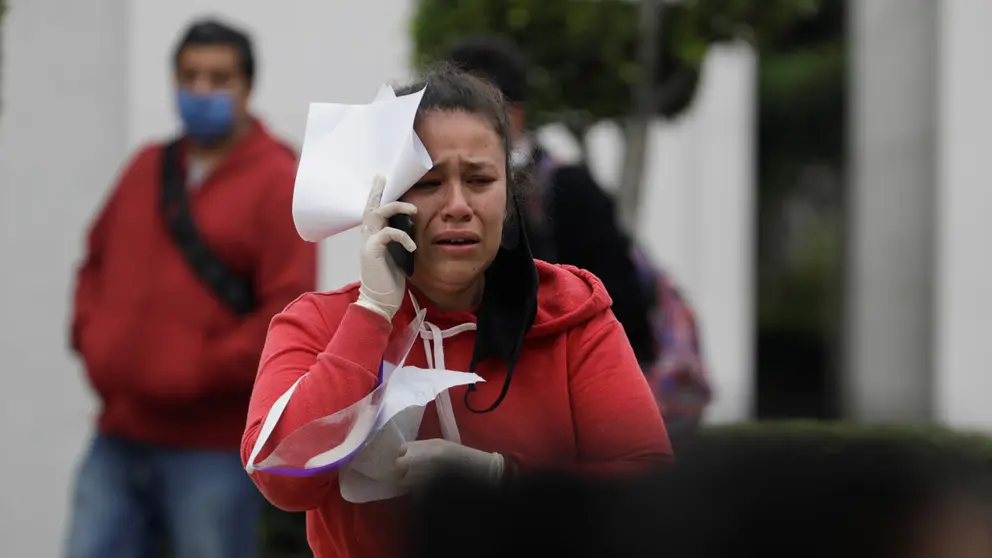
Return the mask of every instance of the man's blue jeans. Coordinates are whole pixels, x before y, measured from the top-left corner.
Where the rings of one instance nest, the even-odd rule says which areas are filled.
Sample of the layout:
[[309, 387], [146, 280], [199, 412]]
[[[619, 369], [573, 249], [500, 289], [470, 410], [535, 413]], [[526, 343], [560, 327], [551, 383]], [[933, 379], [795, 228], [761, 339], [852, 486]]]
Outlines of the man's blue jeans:
[[156, 558], [163, 543], [171, 548], [174, 558], [250, 558], [256, 555], [262, 497], [242, 467], [239, 455], [231, 452], [189, 451], [155, 447], [104, 436], [97, 436], [83, 462], [78, 474], [71, 513], [67, 558]]

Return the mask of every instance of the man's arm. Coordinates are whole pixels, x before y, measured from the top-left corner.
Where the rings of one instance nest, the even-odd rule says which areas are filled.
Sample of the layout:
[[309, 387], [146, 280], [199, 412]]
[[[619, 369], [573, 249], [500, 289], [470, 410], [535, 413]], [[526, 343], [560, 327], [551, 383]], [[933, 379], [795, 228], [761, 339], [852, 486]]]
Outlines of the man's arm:
[[108, 203], [100, 211], [90, 228], [87, 235], [83, 262], [77, 271], [73, 311], [71, 319], [70, 336], [71, 349], [78, 354], [82, 353], [81, 338], [83, 329], [98, 304], [100, 275], [104, 254], [104, 240], [106, 236]]
[[639, 362], [646, 363], [654, 359], [654, 342], [651, 328], [649, 299], [643, 291], [631, 254], [631, 244], [616, 222], [613, 201], [596, 183], [586, 167], [574, 165], [559, 168], [553, 178], [553, 213], [558, 257], [560, 262], [588, 270], [602, 281], [613, 301], [612, 310], [622, 325]]
[[85, 244], [83, 263], [79, 266], [77, 273], [70, 330], [70, 347], [78, 354], [82, 354], [83, 350], [81, 339], [88, 321], [99, 306], [101, 273], [106, 255], [106, 240], [109, 235], [110, 220], [118, 204], [117, 200], [122, 186], [132, 180], [136, 169], [146, 164], [148, 159], [154, 156], [156, 147], [150, 144], [136, 154], [124, 166], [88, 231]]

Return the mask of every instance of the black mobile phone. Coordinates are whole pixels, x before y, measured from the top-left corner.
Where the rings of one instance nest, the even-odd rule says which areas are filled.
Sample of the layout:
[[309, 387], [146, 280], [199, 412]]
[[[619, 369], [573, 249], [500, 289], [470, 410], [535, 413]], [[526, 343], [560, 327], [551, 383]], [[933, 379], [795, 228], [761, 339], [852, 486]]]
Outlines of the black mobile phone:
[[[410, 252], [398, 242], [392, 241], [387, 246], [387, 252], [396, 264], [408, 277], [413, 275], [414, 271], [414, 255]], [[412, 217], [403, 213], [394, 215], [387, 220], [388, 226], [406, 232], [412, 239], [414, 231], [414, 223]]]

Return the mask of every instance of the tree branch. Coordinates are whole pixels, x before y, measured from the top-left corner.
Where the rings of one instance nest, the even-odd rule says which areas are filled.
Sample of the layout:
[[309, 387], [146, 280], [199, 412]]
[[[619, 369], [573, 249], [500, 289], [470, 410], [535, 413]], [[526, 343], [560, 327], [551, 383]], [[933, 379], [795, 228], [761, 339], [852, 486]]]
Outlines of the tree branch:
[[665, 8], [662, 0], [640, 0], [638, 59], [639, 71], [634, 91], [634, 113], [625, 127], [625, 149], [624, 164], [619, 195], [619, 221], [632, 237], [636, 234], [638, 215], [647, 150], [649, 146], [649, 136], [650, 124], [657, 112], [658, 99], [657, 90], [657, 76], [661, 74], [661, 33]]

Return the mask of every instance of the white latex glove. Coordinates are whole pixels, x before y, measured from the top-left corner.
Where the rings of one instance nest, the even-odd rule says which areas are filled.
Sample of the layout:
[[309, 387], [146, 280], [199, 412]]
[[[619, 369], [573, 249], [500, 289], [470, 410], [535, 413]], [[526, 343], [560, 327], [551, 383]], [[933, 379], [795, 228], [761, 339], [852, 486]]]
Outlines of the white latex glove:
[[501, 454], [485, 452], [442, 439], [431, 439], [410, 442], [401, 446], [396, 463], [396, 469], [401, 485], [407, 488], [419, 486], [440, 471], [455, 469], [470, 474], [474, 474], [492, 482], [497, 482], [502, 478], [504, 470], [504, 459]]
[[392, 319], [402, 302], [405, 290], [405, 280], [403, 272], [393, 263], [386, 250], [388, 242], [398, 242], [410, 252], [416, 251], [416, 245], [410, 236], [404, 232], [387, 226], [387, 219], [401, 212], [412, 216], [418, 209], [412, 204], [396, 201], [380, 206], [385, 180], [384, 176], [378, 175], [374, 178], [372, 187], [364, 213], [362, 226], [363, 240], [360, 265], [361, 273], [361, 284], [357, 304], [383, 316], [388, 320]]

